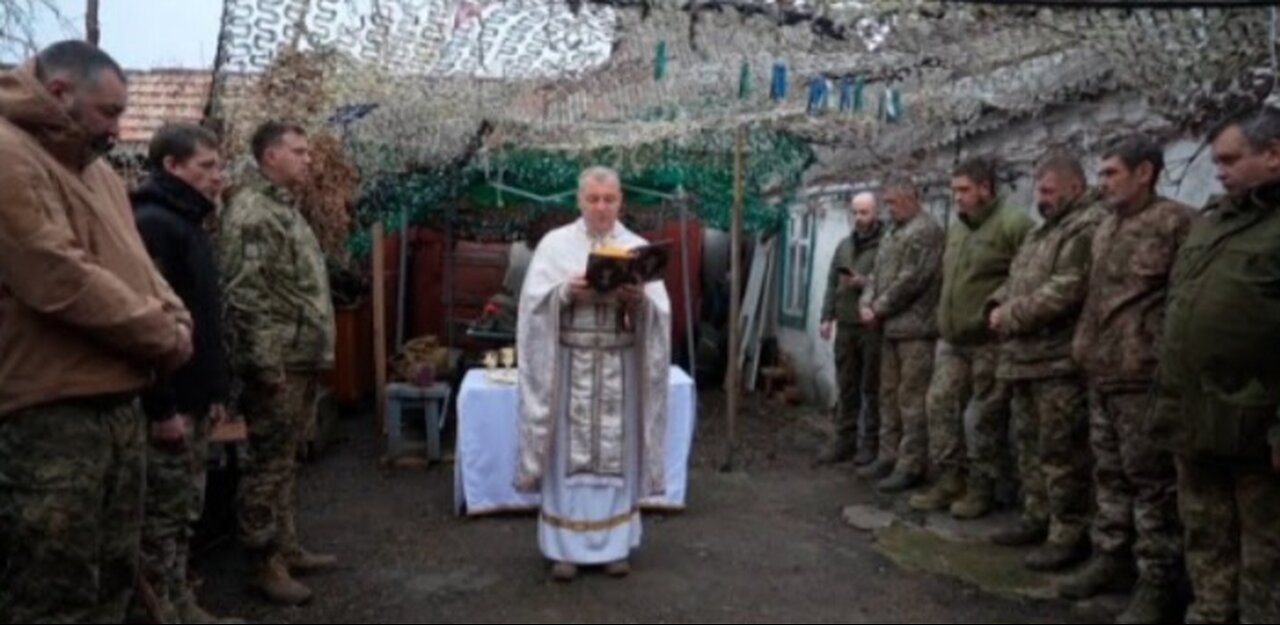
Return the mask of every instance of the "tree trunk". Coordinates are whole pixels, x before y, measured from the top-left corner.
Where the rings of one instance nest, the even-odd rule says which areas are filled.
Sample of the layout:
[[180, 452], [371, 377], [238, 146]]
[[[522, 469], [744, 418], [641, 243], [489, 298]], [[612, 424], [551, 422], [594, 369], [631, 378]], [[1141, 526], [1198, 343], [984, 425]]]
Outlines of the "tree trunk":
[[99, 0], [87, 0], [85, 19], [85, 26], [86, 40], [96, 46], [99, 46], [100, 36], [99, 11]]

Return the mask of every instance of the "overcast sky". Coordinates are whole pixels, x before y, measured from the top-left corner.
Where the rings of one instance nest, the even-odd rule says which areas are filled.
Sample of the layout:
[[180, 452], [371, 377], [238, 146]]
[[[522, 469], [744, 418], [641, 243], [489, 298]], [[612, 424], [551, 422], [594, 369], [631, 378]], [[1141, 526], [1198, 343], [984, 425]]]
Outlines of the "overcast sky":
[[[215, 55], [222, 8], [222, 0], [100, 0], [101, 46], [128, 69], [146, 69], [160, 67], [204, 68], [212, 66]], [[64, 19], [63, 23], [45, 14], [37, 26], [37, 44], [41, 46], [70, 37], [83, 37], [85, 0], [54, 0]]]

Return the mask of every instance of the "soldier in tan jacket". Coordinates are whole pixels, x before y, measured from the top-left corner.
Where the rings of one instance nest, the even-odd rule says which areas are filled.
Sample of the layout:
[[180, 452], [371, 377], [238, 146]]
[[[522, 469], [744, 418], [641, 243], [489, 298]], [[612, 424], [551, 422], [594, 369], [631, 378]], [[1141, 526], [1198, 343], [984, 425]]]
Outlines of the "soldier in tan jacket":
[[137, 395], [157, 377], [180, 367], [191, 356], [191, 316], [154, 267], [136, 229], [124, 183], [102, 157], [114, 141], [126, 103], [125, 73], [106, 53], [83, 41], [67, 41], [47, 47], [30, 63], [0, 74], [0, 303], [0, 620], [11, 622], [122, 622], [134, 589], [143, 510], [146, 424]]

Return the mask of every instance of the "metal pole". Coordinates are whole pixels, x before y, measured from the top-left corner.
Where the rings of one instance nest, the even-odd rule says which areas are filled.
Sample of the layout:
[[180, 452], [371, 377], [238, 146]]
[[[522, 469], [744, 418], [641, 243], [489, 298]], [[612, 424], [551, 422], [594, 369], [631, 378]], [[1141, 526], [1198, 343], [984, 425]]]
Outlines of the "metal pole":
[[396, 349], [397, 353], [403, 348], [405, 341], [405, 319], [407, 307], [406, 302], [407, 262], [409, 242], [408, 221], [408, 210], [402, 206], [400, 214], [399, 259], [396, 316]]
[[373, 325], [376, 390], [377, 403], [376, 410], [376, 430], [379, 436], [386, 436], [386, 392], [387, 378], [384, 266], [384, 237], [382, 221], [378, 221], [373, 225], [371, 258], [373, 286]]
[[738, 365], [741, 346], [741, 283], [742, 217], [744, 198], [744, 169], [745, 127], [738, 127], [735, 154], [735, 177], [731, 224], [731, 276], [730, 331], [728, 367], [726, 384], [728, 435], [728, 452], [723, 470], [733, 470], [736, 458], [737, 442], [737, 422], [741, 381], [741, 369]]
[[690, 268], [688, 246], [688, 209], [683, 187], [679, 187], [677, 191], [678, 201], [680, 205], [680, 220], [682, 267], [682, 278], [684, 298], [685, 331], [689, 368], [689, 374], [695, 378], [697, 374], [696, 363], [696, 342], [694, 336], [694, 325], [692, 309]]
[[454, 326], [455, 304], [454, 288], [455, 283], [454, 230], [455, 208], [452, 201], [447, 204], [446, 221], [446, 241], [444, 250], [445, 258], [444, 295], [447, 306], [446, 321], [446, 330], [447, 344], [450, 349], [456, 348]]

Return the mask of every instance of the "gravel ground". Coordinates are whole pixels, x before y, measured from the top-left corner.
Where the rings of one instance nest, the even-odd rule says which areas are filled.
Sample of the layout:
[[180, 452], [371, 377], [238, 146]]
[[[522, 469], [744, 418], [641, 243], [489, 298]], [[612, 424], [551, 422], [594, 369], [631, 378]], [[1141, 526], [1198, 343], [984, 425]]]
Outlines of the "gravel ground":
[[997, 623], [1084, 622], [1066, 603], [997, 598], [954, 580], [898, 569], [876, 551], [869, 537], [843, 524], [840, 512], [845, 504], [874, 502], [870, 489], [853, 477], [849, 467], [814, 468], [809, 461], [822, 438], [813, 409], [772, 407], [749, 401], [732, 470], [722, 470], [727, 457], [720, 397], [704, 392], [690, 475], [689, 510], [669, 516], [646, 515], [644, 544], [633, 560], [633, 576], [621, 581], [589, 574], [566, 586], [550, 582], [537, 549], [534, 520], [530, 515], [463, 520], [452, 515], [452, 468], [390, 471], [380, 463], [381, 448], [366, 417], [343, 420], [341, 441], [302, 472], [300, 525], [304, 540], [312, 549], [339, 554], [343, 564], [338, 570], [305, 580], [316, 591], [315, 601], [296, 610], [271, 607], [244, 588], [242, 555], [228, 542], [207, 550], [197, 567], [207, 579], [202, 593], [210, 610], [262, 622], [353, 623], [546, 622], [744, 623], [973, 622]]

